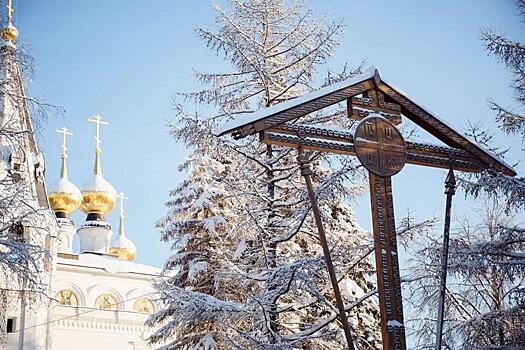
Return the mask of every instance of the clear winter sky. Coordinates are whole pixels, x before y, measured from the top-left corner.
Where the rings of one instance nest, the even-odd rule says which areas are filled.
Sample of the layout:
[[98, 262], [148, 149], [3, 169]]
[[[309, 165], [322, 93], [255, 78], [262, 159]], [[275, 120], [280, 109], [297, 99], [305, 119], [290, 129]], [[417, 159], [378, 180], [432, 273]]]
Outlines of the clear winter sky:
[[[92, 175], [94, 126], [85, 119], [98, 113], [111, 124], [102, 129], [102, 166], [104, 175], [118, 190], [126, 193], [126, 227], [128, 236], [136, 243], [139, 251], [137, 262], [161, 266], [168, 254], [168, 247], [159, 241], [154, 222], [163, 216], [168, 193], [184, 176], [176, 171], [186, 153], [184, 147], [170, 139], [164, 123], [172, 117], [171, 98], [176, 92], [198, 88], [192, 77], [192, 69], [211, 71], [228, 69], [221, 60], [209, 52], [193, 31], [195, 25], [213, 27], [214, 13], [207, 0], [184, 1], [168, 0], [140, 0], [41, 1], [15, 0], [15, 22], [35, 61], [36, 73], [28, 91], [31, 96], [44, 97], [47, 102], [64, 106], [65, 116], [51, 119], [41, 128], [39, 141], [47, 160], [47, 183], [57, 180], [59, 169], [60, 137], [54, 130], [65, 125], [75, 133], [68, 143], [70, 179], [80, 187]], [[346, 62], [355, 65], [365, 58], [369, 64], [377, 65], [386, 78], [455, 127], [464, 128], [468, 119], [481, 122], [497, 131], [486, 102], [490, 96], [503, 104], [511, 104], [510, 76], [495, 59], [486, 55], [479, 40], [481, 27], [491, 27], [516, 39], [525, 39], [525, 27], [516, 14], [511, 0], [455, 1], [388, 1], [312, 0], [306, 2], [320, 15], [343, 18], [347, 28], [329, 68], [338, 69]], [[410, 207], [419, 217], [442, 216], [444, 203], [443, 189], [444, 171], [408, 166], [393, 181], [396, 214], [400, 217]], [[365, 227], [370, 228], [369, 198], [364, 196], [356, 205], [359, 222]], [[473, 204], [461, 200], [461, 192], [454, 204], [459, 213]], [[499, 137], [499, 144], [519, 148], [519, 142], [511, 143], [511, 138]], [[115, 209], [108, 219], [116, 229], [118, 213]], [[78, 211], [73, 217], [78, 226], [85, 218]], [[513, 162], [519, 160], [519, 152], [514, 152]]]

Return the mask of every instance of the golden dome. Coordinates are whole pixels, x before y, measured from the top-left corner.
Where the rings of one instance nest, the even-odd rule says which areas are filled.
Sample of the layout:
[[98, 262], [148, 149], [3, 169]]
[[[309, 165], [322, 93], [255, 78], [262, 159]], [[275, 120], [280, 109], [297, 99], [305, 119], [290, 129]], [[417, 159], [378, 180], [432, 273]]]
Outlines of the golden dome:
[[87, 214], [92, 213], [100, 214], [104, 216], [112, 210], [116, 201], [116, 192], [112, 185], [103, 178], [101, 174], [97, 174], [82, 188], [82, 193], [80, 207], [83, 212]]
[[78, 188], [66, 178], [61, 178], [54, 184], [50, 185], [48, 197], [52, 210], [56, 212], [62, 212], [66, 214], [69, 214], [79, 208], [81, 198], [81, 194]]
[[121, 247], [110, 247], [109, 250], [109, 254], [123, 260], [132, 261], [135, 259], [136, 255], [136, 249], [133, 249]]
[[50, 185], [48, 189], [48, 199], [51, 207], [54, 212], [60, 212], [67, 215], [79, 208], [81, 196], [79, 189], [68, 179], [67, 166], [66, 162], [67, 158], [65, 139], [66, 135], [72, 135], [72, 133], [67, 132], [67, 130], [64, 126], [62, 129], [56, 131], [63, 134], [64, 137], [62, 147], [63, 150], [61, 158], [62, 160], [61, 164], [60, 177], [58, 181]]
[[98, 214], [104, 217], [112, 210], [116, 201], [117, 193], [111, 184], [103, 178], [101, 171], [100, 156], [101, 151], [99, 146], [100, 144], [100, 138], [99, 129], [100, 125], [108, 125], [108, 122], [103, 121], [98, 114], [92, 119], [87, 120], [96, 124], [96, 134], [95, 138], [96, 142], [95, 152], [94, 175], [92, 179], [83, 187], [80, 209], [87, 214]]
[[4, 40], [11, 41], [15, 41], [18, 36], [18, 30], [12, 24], [8, 24], [7, 27], [1, 30], [0, 35]]
[[[137, 254], [137, 250], [135, 244], [125, 236], [124, 223], [124, 217], [121, 213], [120, 217], [119, 228], [119, 233], [115, 240], [111, 242], [109, 250], [109, 254], [113, 255], [121, 259], [130, 261], [134, 260]], [[121, 212], [123, 211], [121, 207]]]
[[82, 193], [81, 203], [80, 207], [83, 212], [87, 214], [93, 213], [102, 215], [103, 217], [112, 210], [116, 201], [117, 194], [113, 186], [109, 182], [105, 180], [101, 173], [100, 156], [100, 150], [97, 146], [95, 153], [94, 176], [83, 186]]

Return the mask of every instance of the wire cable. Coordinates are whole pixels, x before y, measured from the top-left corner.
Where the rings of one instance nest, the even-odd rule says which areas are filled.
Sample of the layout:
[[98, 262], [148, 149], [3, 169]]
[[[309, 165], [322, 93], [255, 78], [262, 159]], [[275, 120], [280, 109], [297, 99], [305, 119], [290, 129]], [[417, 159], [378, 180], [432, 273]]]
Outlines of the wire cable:
[[[76, 317], [84, 315], [93, 312], [98, 311], [104, 309], [98, 309], [94, 308], [87, 311], [80, 313], [56, 319], [51, 320], [40, 324], [36, 324], [31, 326], [26, 327], [22, 329], [14, 331], [13, 333], [19, 333], [19, 332], [38, 327], [48, 325], [48, 324], [60, 321], [67, 319]], [[109, 305], [112, 306], [116, 306], [126, 302], [141, 298], [155, 293], [157, 292], [150, 292], [136, 297], [125, 300], [112, 304]], [[111, 310], [114, 311], [119, 311], [117, 310]]]

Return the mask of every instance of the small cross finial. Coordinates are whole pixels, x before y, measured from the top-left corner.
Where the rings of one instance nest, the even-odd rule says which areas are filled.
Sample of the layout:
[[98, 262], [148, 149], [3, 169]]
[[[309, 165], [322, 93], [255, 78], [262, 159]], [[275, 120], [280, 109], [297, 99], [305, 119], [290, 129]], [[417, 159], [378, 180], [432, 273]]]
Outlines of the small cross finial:
[[127, 199], [128, 199], [123, 192], [120, 192], [117, 196], [120, 200], [120, 216], [123, 217], [124, 217], [124, 200]]
[[104, 122], [98, 113], [97, 115], [92, 118], [94, 119], [88, 118], [87, 120], [96, 124], [96, 134], [95, 138], [96, 142], [96, 152], [99, 153], [100, 151], [100, 142], [101, 144], [100, 135], [100, 125], [108, 125], [109, 123], [105, 121]]
[[67, 145], [66, 147], [67, 136], [70, 136], [75, 135], [71, 132], [69, 132], [69, 131], [65, 126], [60, 129], [58, 129], [55, 131], [61, 134], [63, 138], [61, 148], [62, 146], [62, 157], [65, 158], [67, 157]]
[[7, 8], [8, 12], [8, 23], [11, 24], [12, 24], [12, 14], [14, 11], [14, 9], [12, 5], [12, 0], [8, 0]]

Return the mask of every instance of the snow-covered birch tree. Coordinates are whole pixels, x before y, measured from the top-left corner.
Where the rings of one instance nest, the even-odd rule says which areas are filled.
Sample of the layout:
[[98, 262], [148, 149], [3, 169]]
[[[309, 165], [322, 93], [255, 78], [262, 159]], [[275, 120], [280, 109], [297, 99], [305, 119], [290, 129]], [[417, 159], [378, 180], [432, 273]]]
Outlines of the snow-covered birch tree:
[[[230, 0], [225, 8], [215, 5], [216, 29], [196, 28], [197, 34], [215, 54], [223, 58], [230, 70], [210, 73], [197, 70], [194, 77], [203, 85], [200, 91], [179, 94], [176, 105], [177, 116], [171, 126], [172, 135], [193, 151], [187, 160], [188, 179], [173, 191], [167, 214], [159, 223], [163, 239], [173, 243], [173, 254], [165, 266], [165, 279], [157, 284], [163, 307], [149, 319], [149, 325], [162, 327], [149, 338], [152, 344], [168, 343], [166, 348], [187, 349], [343, 349], [345, 342], [338, 322], [331, 289], [310, 211], [310, 206], [296, 161], [296, 150], [262, 145], [253, 137], [239, 142], [215, 136], [218, 125], [239, 115], [288, 100], [323, 85], [354, 75], [357, 70], [343, 69], [342, 73], [322, 78], [319, 71], [331, 56], [344, 25], [323, 18], [319, 19], [300, 1], [268, 0]], [[366, 232], [356, 224], [349, 201], [363, 189], [351, 183], [361, 179], [351, 158], [331, 157], [314, 153], [311, 157], [314, 168], [316, 185], [336, 266], [359, 349], [375, 349], [379, 347], [378, 308], [374, 301], [375, 288], [371, 279], [370, 247]], [[343, 109], [336, 108], [305, 118], [304, 123], [323, 123], [338, 126], [350, 123]], [[186, 111], [184, 101], [200, 107], [195, 113]]]

